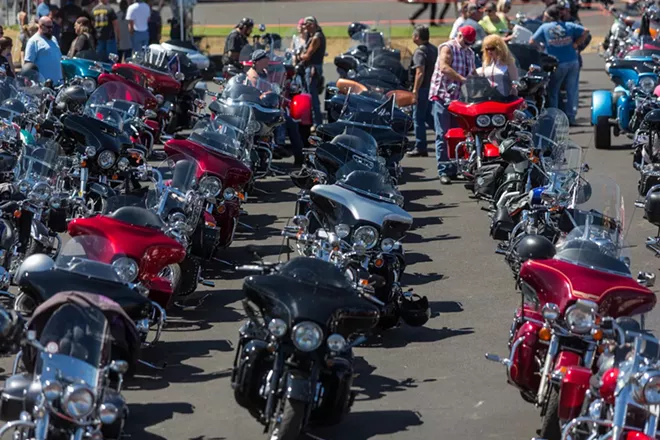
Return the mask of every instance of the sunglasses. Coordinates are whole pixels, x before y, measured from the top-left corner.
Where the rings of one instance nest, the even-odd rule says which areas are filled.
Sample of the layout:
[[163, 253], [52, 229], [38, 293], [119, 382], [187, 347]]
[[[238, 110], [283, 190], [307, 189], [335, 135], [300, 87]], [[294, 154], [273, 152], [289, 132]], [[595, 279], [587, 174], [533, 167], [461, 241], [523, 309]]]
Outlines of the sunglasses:
[[494, 47], [486, 47], [485, 50], [488, 51], [494, 51], [497, 49]]
[[53, 25], [47, 26], [48, 25], [43, 25], [40, 27], [47, 29], [53, 29]]

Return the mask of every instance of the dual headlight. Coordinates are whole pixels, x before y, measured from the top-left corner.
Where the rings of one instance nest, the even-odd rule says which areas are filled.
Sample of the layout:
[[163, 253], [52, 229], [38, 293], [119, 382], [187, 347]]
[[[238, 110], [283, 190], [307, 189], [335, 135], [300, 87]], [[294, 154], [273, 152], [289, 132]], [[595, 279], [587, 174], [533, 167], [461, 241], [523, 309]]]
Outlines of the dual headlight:
[[353, 244], [366, 249], [371, 249], [377, 244], [379, 236], [378, 232], [375, 227], [369, 226], [363, 226], [358, 228], [353, 235]]
[[220, 193], [222, 189], [222, 185], [221, 181], [217, 177], [211, 176], [205, 176], [200, 182], [199, 186], [199, 190], [203, 197], [210, 198], [217, 197]]
[[576, 304], [568, 308], [565, 315], [566, 322], [571, 332], [579, 334], [589, 333], [595, 324], [596, 318], [597, 304], [590, 301], [580, 300]]
[[494, 115], [479, 115], [476, 120], [476, 125], [483, 128], [492, 125], [496, 127], [501, 127], [505, 125], [507, 119], [504, 115], [500, 114], [496, 114]]
[[116, 160], [116, 155], [113, 151], [105, 150], [98, 155], [97, 162], [101, 169], [110, 169], [114, 164]]
[[130, 258], [126, 257], [120, 257], [113, 262], [112, 265], [119, 278], [126, 283], [130, 283], [134, 281], [137, 277], [139, 272], [139, 268], [138, 263], [134, 260]]
[[80, 384], [74, 384], [67, 387], [64, 393], [62, 401], [62, 405], [67, 414], [78, 419], [86, 417], [90, 415], [94, 409], [94, 395], [91, 389], [84, 385]]
[[81, 85], [81, 86], [88, 95], [92, 93], [96, 88], [97, 83], [96, 82], [93, 78], [86, 78], [82, 80]]
[[648, 94], [651, 94], [654, 90], [656, 85], [656, 81], [655, 78], [649, 77], [644, 77], [639, 80], [639, 86], [642, 90], [644, 92]]
[[[321, 346], [323, 339], [323, 332], [319, 325], [309, 321], [305, 321], [294, 326], [292, 330], [292, 340], [295, 347], [304, 352], [310, 352], [316, 350]], [[286, 322], [278, 318], [270, 320], [268, 327], [269, 331], [276, 337], [280, 338], [286, 335], [288, 328]], [[335, 352], [341, 352], [346, 348], [347, 343], [344, 337], [339, 334], [331, 334], [327, 340], [327, 344], [330, 351]]]

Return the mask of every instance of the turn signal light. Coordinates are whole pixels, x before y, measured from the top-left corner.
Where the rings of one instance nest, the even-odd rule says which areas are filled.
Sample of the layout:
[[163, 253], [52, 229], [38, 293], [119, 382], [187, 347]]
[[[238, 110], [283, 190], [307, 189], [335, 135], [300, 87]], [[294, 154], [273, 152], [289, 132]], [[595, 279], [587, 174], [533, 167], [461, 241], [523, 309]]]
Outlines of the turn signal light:
[[217, 211], [219, 214], [223, 214], [226, 210], [226, 207], [223, 205], [218, 205], [217, 210]]
[[20, 218], [22, 214], [20, 210], [15, 210], [13, 214], [14, 217], [16, 218]]
[[600, 329], [593, 329], [591, 333], [594, 340], [598, 341], [602, 340], [603, 336], [603, 331]]
[[113, 180], [118, 180], [119, 176], [116, 174], [115, 173], [112, 177]]
[[538, 334], [539, 338], [543, 341], [550, 341], [551, 337], [551, 330], [549, 329], [550, 328], [544, 327], [540, 329]]
[[82, 160], [80, 165], [82, 166], [80, 167], [84, 167], [83, 168], [87, 166], [87, 162], [86, 160]]
[[360, 285], [364, 286], [368, 286], [368, 284], [369, 284], [367, 279], [360, 279]]
[[374, 263], [376, 268], [381, 268], [384, 264], [384, 260], [381, 258], [377, 258]]
[[239, 200], [244, 201], [245, 199], [245, 194], [241, 192], [240, 191], [237, 195], [239, 199]]

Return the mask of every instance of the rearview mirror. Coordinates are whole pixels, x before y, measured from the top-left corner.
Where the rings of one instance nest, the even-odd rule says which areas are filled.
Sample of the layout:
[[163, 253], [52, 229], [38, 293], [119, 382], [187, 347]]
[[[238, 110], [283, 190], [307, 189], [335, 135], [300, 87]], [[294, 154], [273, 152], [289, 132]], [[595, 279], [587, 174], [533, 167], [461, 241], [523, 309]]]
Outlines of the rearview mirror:
[[523, 111], [519, 110], [515, 110], [513, 115], [515, 120], [518, 122], [524, 121], [527, 117], [527, 116]]
[[638, 274], [637, 281], [639, 284], [645, 287], [650, 288], [654, 286], [655, 282], [656, 275], [654, 273], [648, 272], [639, 272]]
[[292, 223], [300, 228], [305, 229], [309, 226], [309, 218], [303, 215], [297, 215], [292, 218]]
[[266, 26], [264, 24], [260, 24], [258, 28], [260, 32], [264, 32], [266, 30]]
[[128, 370], [129, 366], [127, 361], [122, 360], [113, 360], [108, 368], [112, 371], [119, 374], [125, 374]]
[[311, 135], [313, 136], [309, 136], [308, 140], [309, 144], [314, 145], [316, 146], [321, 144], [322, 143], [322, 139], [318, 136]]
[[540, 66], [536, 64], [530, 64], [528, 71], [531, 73], [534, 72], [541, 72], [542, 70], [541, 66]]
[[582, 166], [581, 170], [584, 174], [585, 173], [590, 171], [590, 166], [586, 163], [585, 162]]
[[26, 337], [28, 341], [32, 342], [36, 341], [36, 331], [34, 330], [30, 330], [26, 332]]
[[185, 75], [181, 72], [177, 72], [174, 76], [177, 81], [184, 81], [185, 79]]
[[117, 63], [119, 59], [119, 57], [118, 55], [114, 53], [110, 53], [108, 56], [108, 57], [113, 63]]

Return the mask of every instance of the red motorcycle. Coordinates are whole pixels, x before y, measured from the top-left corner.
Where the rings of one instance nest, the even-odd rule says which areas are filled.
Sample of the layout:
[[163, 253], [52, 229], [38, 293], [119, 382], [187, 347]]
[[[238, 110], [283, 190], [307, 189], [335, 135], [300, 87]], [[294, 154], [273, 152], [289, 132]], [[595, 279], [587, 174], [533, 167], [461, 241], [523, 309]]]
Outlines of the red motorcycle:
[[98, 261], [112, 265], [119, 277], [126, 283], [139, 283], [149, 291], [149, 298], [166, 310], [171, 304], [177, 281], [174, 277], [180, 272], [177, 266], [186, 258], [186, 250], [182, 244], [164, 233], [165, 224], [158, 216], [144, 207], [144, 202], [137, 198], [126, 196], [118, 196], [108, 199], [108, 215], [98, 215], [93, 217], [74, 219], [68, 224], [68, 232], [72, 237], [83, 236], [100, 236], [108, 240], [110, 246], [105, 249], [98, 249], [95, 253]]
[[456, 161], [457, 173], [471, 178], [475, 170], [480, 167], [482, 163], [499, 159], [499, 148], [488, 141], [488, 136], [493, 130], [503, 127], [507, 121], [513, 119], [515, 111], [524, 105], [524, 99], [513, 96], [504, 96], [495, 88], [491, 84], [487, 78], [480, 76], [472, 76], [467, 79], [461, 99], [450, 102], [447, 108], [457, 120], [459, 127], [449, 129], [445, 134], [446, 146], [450, 160]]
[[645, 286], [644, 279], [634, 280], [631, 274], [628, 259], [623, 253], [623, 203], [618, 186], [608, 178], [590, 180], [591, 196], [586, 202], [578, 204], [569, 215], [575, 227], [555, 248], [550, 241], [541, 236], [530, 235], [521, 239], [516, 248], [517, 255], [523, 262], [516, 282], [522, 293], [523, 306], [516, 311], [510, 332], [509, 343], [510, 355], [505, 359], [487, 353], [487, 359], [501, 363], [506, 367], [508, 383], [518, 388], [523, 399], [540, 407], [543, 420], [540, 437], [549, 440], [558, 440], [561, 436], [561, 424], [579, 415], [595, 362], [598, 345], [603, 335], [597, 325], [602, 317], [616, 318], [647, 313], [656, 305], [656, 295]]
[[241, 211], [241, 204], [247, 200], [246, 186], [251, 182], [252, 172], [247, 162], [249, 161], [248, 152], [244, 147], [244, 135], [245, 127], [237, 127], [231, 124], [246, 124], [247, 120], [229, 117], [225, 119], [221, 116], [216, 116], [213, 120], [205, 119], [198, 121], [189, 137], [185, 139], [173, 139], [164, 144], [165, 151], [175, 162], [184, 156], [195, 160], [197, 164], [195, 176], [199, 182], [200, 190], [205, 198], [204, 209], [204, 220], [207, 225], [212, 225], [220, 231], [217, 242], [207, 244], [200, 253], [200, 258], [211, 259], [217, 247], [226, 248], [232, 243]]

